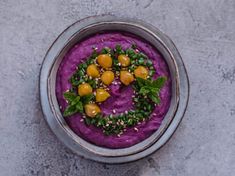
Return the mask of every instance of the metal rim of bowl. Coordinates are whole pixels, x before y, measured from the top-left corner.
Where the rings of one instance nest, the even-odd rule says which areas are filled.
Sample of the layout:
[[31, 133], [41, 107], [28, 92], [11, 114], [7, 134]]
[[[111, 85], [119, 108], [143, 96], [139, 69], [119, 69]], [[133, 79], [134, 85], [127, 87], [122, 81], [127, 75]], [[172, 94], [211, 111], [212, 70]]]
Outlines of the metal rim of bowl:
[[[134, 161], [150, 154], [160, 148], [170, 137], [176, 129], [184, 114], [187, 105], [189, 93], [189, 85], [186, 70], [180, 55], [172, 41], [164, 34], [154, 27], [141, 21], [137, 20], [114, 17], [109, 15], [99, 16], [86, 18], [75, 23], [69, 27], [57, 38], [48, 51], [42, 65], [40, 77], [40, 94], [41, 104], [44, 116], [51, 129], [55, 134], [65, 145], [76, 153], [86, 158], [101, 162], [112, 163], [120, 163]], [[82, 31], [86, 31], [97, 25], [101, 25], [104, 24], [119, 24], [130, 27], [131, 25], [146, 31], [157, 37], [157, 39], [166, 50], [177, 68], [175, 68], [176, 92], [177, 96], [175, 98], [174, 107], [168, 121], [166, 121], [161, 130], [157, 130], [156, 135], [152, 135], [151, 143], [145, 140], [145, 145], [137, 144], [131, 147], [122, 149], [109, 149], [96, 146], [87, 142], [73, 133], [64, 120], [59, 110], [55, 95], [49, 91], [56, 89], [51, 85], [55, 85], [55, 78], [57, 70], [54, 68], [53, 68], [60, 55], [60, 61], [62, 60], [63, 56], [77, 41], [76, 36], [81, 35]], [[68, 46], [69, 42], [71, 46]], [[67, 47], [67, 50], [63, 49]], [[58, 64], [57, 62], [57, 68], [58, 70]]]

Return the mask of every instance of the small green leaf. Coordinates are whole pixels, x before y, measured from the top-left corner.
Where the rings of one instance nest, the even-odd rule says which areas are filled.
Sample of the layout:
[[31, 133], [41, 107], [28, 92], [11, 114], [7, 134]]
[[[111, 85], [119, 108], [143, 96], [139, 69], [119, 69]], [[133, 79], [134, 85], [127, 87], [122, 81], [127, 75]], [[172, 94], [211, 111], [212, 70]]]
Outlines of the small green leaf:
[[145, 86], [145, 80], [141, 78], [138, 77], [136, 78], [138, 86], [141, 87]]
[[138, 62], [140, 65], [144, 64], [144, 58], [139, 58]]
[[149, 97], [154, 103], [159, 104], [160, 103], [160, 99], [159, 96], [158, 96], [155, 94], [151, 94], [153, 93], [149, 94]]
[[146, 86], [145, 86], [141, 87], [141, 88], [139, 92], [141, 94], [145, 95], [151, 92], [150, 88]]
[[73, 106], [69, 105], [69, 107], [68, 105], [63, 113], [63, 116], [66, 117], [70, 116], [78, 112], [76, 107], [74, 104]]
[[159, 89], [162, 88], [165, 83], [165, 81], [168, 79], [165, 77], [158, 77], [157, 79], [153, 81], [153, 86], [159, 88]]
[[77, 104], [80, 100], [80, 97], [78, 95], [71, 103], [72, 106]]
[[83, 105], [81, 101], [79, 101], [78, 103], [77, 101], [76, 108], [78, 112], [83, 112]]
[[76, 97], [75, 93], [71, 92], [65, 92], [63, 95], [66, 100], [70, 103], [76, 98]]
[[105, 47], [101, 50], [101, 54], [107, 54], [111, 52], [111, 49], [109, 47]]
[[89, 102], [93, 100], [95, 96], [92, 94], [88, 94], [90, 95], [86, 95], [82, 97], [81, 96], [81, 100], [84, 106], [85, 105], [89, 103]]
[[153, 65], [153, 64], [151, 60], [147, 60], [147, 63], [146, 64], [148, 67]]

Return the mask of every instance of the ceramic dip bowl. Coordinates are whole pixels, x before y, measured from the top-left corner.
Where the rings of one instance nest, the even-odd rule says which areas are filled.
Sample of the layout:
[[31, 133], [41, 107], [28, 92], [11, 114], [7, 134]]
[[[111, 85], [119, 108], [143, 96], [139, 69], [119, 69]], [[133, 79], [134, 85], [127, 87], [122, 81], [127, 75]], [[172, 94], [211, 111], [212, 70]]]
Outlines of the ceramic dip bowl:
[[[114, 16], [105, 15], [101, 16], [88, 17], [73, 24], [63, 31], [48, 50], [42, 65], [40, 76], [40, 96], [42, 109], [46, 120], [51, 129], [58, 138], [63, 143], [75, 153], [86, 158], [101, 162], [110, 163], [121, 163], [128, 162], [140, 159], [154, 152], [164, 145], [174, 132], [179, 124], [183, 116], [187, 106], [189, 93], [189, 85], [187, 73], [180, 55], [177, 49], [171, 40], [163, 33], [153, 26], [138, 20], [114, 17]], [[60, 110], [56, 95], [56, 77], [58, 69], [62, 60], [68, 51], [76, 44], [88, 37], [96, 34], [102, 31], [109, 32], [113, 31], [126, 32], [142, 38], [148, 42], [160, 52], [168, 66], [171, 78], [171, 99], [170, 106], [159, 128], [150, 136], [144, 140], [130, 147], [117, 149], [112, 149], [98, 146], [87, 141], [80, 137], [72, 131], [66, 122]]]

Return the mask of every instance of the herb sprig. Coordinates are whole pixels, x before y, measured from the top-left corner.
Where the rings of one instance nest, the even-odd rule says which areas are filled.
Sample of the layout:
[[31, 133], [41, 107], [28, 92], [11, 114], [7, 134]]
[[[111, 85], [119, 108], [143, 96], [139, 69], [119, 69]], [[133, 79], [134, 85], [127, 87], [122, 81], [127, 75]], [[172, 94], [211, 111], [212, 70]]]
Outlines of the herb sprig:
[[159, 104], [160, 102], [159, 94], [160, 90], [163, 86], [165, 84], [166, 78], [167, 77], [159, 77], [155, 80], [147, 80], [140, 78], [136, 77], [137, 85], [139, 93], [145, 96], [146, 96], [151, 99], [154, 103]]
[[64, 111], [63, 114], [65, 117], [70, 116], [76, 113], [83, 113], [84, 111], [84, 106], [93, 100], [94, 100], [94, 96], [95, 95], [91, 94], [84, 96], [81, 97], [76, 95], [75, 93], [71, 92], [65, 92], [64, 94], [64, 98], [67, 100], [68, 104], [68, 105]]

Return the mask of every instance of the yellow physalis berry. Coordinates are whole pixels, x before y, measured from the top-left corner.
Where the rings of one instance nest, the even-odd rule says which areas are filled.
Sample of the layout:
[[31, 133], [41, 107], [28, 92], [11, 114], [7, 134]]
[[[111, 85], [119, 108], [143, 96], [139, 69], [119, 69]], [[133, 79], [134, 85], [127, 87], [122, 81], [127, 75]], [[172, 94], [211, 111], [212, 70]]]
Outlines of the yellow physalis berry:
[[126, 71], [121, 71], [120, 74], [120, 79], [123, 84], [128, 85], [132, 82], [134, 81], [134, 77], [130, 72]]
[[108, 68], [112, 67], [112, 58], [107, 54], [102, 54], [97, 57], [97, 61], [100, 66], [104, 68]]
[[130, 65], [130, 58], [128, 56], [121, 54], [123, 55], [119, 55], [118, 58], [118, 60], [121, 65], [121, 66], [126, 67]]
[[94, 64], [92, 64], [88, 66], [87, 69], [87, 75], [92, 77], [93, 78], [99, 77], [99, 71], [96, 65]]
[[90, 117], [94, 117], [99, 113], [102, 111], [100, 110], [99, 106], [94, 103], [88, 103], [90, 104], [86, 104], [85, 107], [85, 111], [86, 115]]
[[96, 90], [96, 102], [102, 102], [106, 100], [106, 99], [110, 97], [110, 94], [105, 90], [101, 88], [100, 88]]
[[147, 69], [143, 66], [138, 66], [134, 71], [134, 73], [135, 77], [139, 77], [145, 79], [147, 79], [148, 75], [148, 69]]
[[83, 96], [88, 95], [92, 93], [92, 87], [87, 83], [82, 83], [84, 84], [80, 84], [78, 88], [78, 92], [79, 96]]
[[104, 84], [109, 85], [111, 84], [114, 79], [114, 73], [111, 71], [106, 71], [101, 75], [101, 79]]

